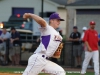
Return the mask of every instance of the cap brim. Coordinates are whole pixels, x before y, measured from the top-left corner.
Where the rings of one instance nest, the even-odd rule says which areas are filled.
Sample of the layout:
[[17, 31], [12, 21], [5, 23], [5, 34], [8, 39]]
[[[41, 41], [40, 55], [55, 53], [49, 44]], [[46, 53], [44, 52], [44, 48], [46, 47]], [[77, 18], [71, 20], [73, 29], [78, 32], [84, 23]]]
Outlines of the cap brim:
[[89, 24], [92, 25], [96, 25], [94, 24]]
[[72, 28], [75, 29], [79, 29], [77, 28]]
[[[55, 18], [53, 19], [57, 19], [61, 21], [66, 21], [63, 19], [59, 18]], [[50, 17], [49, 20], [51, 20]]]
[[66, 21], [63, 19], [58, 19], [61, 21]]
[[77, 27], [73, 27], [73, 29], [79, 29]]

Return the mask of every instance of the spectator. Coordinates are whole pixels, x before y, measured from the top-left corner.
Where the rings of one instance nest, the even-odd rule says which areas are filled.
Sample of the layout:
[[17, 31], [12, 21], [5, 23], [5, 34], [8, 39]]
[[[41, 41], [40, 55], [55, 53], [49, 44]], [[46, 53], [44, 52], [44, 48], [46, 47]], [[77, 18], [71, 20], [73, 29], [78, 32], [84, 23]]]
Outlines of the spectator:
[[0, 29], [0, 34], [1, 36], [2, 32]]
[[99, 57], [98, 44], [98, 40], [99, 42], [98, 38], [98, 34], [96, 30], [95, 29], [95, 23], [96, 22], [92, 21], [90, 23], [90, 29], [88, 29], [85, 33], [83, 40], [87, 48], [87, 50], [85, 50], [85, 58], [83, 62], [81, 73], [81, 75], [84, 75], [86, 72], [87, 67], [91, 58], [93, 58], [94, 65], [94, 69], [95, 75], [99, 75]]
[[[0, 30], [0, 37], [2, 33], [2, 30]], [[0, 42], [1, 43], [2, 43], [1, 39]]]
[[87, 29], [87, 27], [84, 27], [82, 28], [83, 32], [81, 36], [82, 45], [82, 49], [85, 50], [85, 48], [83, 40], [82, 40], [84, 36], [85, 32]]
[[[2, 59], [3, 59], [1, 55], [1, 52], [0, 55], [0, 64], [2, 64]], [[2, 30], [0, 30], [0, 37], [2, 33]], [[0, 45], [2, 43], [1, 39], [0, 41]]]
[[[100, 40], [99, 39], [98, 46], [99, 45], [100, 47]], [[100, 34], [99, 33], [98, 38], [100, 39]]]
[[[2, 30], [0, 30], [0, 37], [2, 33]], [[0, 41], [0, 45], [2, 43], [1, 39]]]
[[81, 66], [81, 59], [82, 49], [81, 51], [82, 48], [80, 40], [81, 35], [80, 32], [78, 32], [77, 28], [78, 30], [77, 26], [74, 26], [73, 28], [73, 32], [70, 34], [69, 41], [72, 41], [73, 45], [73, 56], [76, 58], [77, 62], [77, 67], [80, 68]]
[[11, 48], [9, 53], [10, 53], [12, 61], [12, 65], [19, 65], [20, 57], [20, 35], [13, 26], [11, 29], [11, 37], [10, 41], [12, 48]]
[[7, 58], [6, 53], [7, 51], [5, 50], [7, 49], [6, 46], [7, 43], [10, 38], [10, 34], [11, 33], [7, 32], [6, 28], [3, 28], [2, 33], [0, 37], [0, 39], [2, 42], [0, 45], [0, 49], [1, 51], [0, 56], [1, 54], [4, 58], [3, 65], [6, 65], [7, 63], [8, 62], [6, 56]]
[[83, 39], [85, 31], [87, 30], [87, 27], [84, 27], [82, 28], [83, 32], [81, 36], [81, 39]]

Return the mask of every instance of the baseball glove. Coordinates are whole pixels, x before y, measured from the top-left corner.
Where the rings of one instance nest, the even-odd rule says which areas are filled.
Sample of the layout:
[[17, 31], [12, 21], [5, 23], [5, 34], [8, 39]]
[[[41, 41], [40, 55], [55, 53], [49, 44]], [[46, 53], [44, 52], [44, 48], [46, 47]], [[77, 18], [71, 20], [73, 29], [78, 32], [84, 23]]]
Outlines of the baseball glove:
[[58, 47], [53, 56], [53, 58], [60, 58], [61, 52], [63, 47], [63, 43], [60, 43], [59, 47]]

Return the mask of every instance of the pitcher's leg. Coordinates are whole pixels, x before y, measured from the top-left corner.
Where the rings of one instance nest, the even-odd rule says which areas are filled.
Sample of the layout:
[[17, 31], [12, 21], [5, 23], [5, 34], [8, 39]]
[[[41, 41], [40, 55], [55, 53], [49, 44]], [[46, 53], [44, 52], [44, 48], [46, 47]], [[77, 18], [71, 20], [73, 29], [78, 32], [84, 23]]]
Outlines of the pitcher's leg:
[[44, 73], [49, 73], [51, 75], [66, 75], [66, 73], [62, 67], [53, 62], [49, 61], [48, 64], [47, 63], [43, 70], [46, 72]]
[[28, 65], [22, 75], [38, 75], [43, 69], [45, 65], [45, 62], [40, 62], [42, 61], [40, 57], [39, 59], [38, 56], [36, 57], [31, 56], [29, 59]]
[[85, 52], [85, 56], [82, 67], [81, 74], [85, 74], [86, 72], [87, 67], [91, 58], [92, 58], [92, 54], [94, 53], [86, 51]]
[[94, 67], [95, 75], [99, 75], [99, 51], [94, 51], [93, 56]]

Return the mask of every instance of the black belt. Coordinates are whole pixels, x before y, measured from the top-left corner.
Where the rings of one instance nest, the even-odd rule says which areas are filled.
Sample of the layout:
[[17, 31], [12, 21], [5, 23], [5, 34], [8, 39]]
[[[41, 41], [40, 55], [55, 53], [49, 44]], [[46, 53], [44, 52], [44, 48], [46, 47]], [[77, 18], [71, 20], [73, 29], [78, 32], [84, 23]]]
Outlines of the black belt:
[[[42, 55], [43, 58], [48, 59], [50, 58], [45, 55]], [[33, 53], [36, 54], [38, 53]]]
[[48, 57], [47, 57], [44, 55], [42, 55], [43, 58], [48, 59], [50, 58]]

